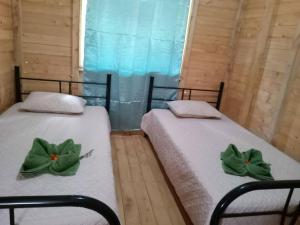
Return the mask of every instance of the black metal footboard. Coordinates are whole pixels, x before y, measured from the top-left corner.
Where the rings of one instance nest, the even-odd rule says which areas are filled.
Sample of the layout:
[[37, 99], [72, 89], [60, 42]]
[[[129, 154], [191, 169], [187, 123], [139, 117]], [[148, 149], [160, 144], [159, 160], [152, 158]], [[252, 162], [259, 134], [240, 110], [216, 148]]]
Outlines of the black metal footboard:
[[53, 207], [81, 207], [89, 209], [95, 211], [101, 215], [107, 220], [110, 225], [120, 225], [119, 219], [112, 209], [101, 201], [89, 197], [76, 195], [64, 195], [60, 196], [25, 196], [15, 197], [17, 196], [11, 197], [0, 197], [0, 209], [9, 209], [10, 217], [10, 225], [15, 225], [15, 220], [14, 209], [19, 208], [30, 208]]
[[[280, 225], [284, 225], [287, 217], [291, 217], [289, 225], [294, 225], [296, 222], [300, 214], [300, 198], [299, 203], [296, 209], [291, 213], [288, 212], [290, 201], [292, 197], [294, 190], [300, 188], [300, 180], [284, 180], [282, 181], [262, 181], [246, 183], [237, 187], [224, 196], [221, 200], [217, 205], [211, 217], [210, 225], [220, 225], [222, 218], [243, 217], [251, 216], [274, 215], [281, 215]], [[242, 195], [252, 191], [261, 190], [271, 190], [274, 189], [285, 189], [289, 190], [287, 198], [283, 206], [282, 210], [274, 211], [251, 212], [241, 213], [225, 213], [225, 211], [230, 204], [236, 199]]]

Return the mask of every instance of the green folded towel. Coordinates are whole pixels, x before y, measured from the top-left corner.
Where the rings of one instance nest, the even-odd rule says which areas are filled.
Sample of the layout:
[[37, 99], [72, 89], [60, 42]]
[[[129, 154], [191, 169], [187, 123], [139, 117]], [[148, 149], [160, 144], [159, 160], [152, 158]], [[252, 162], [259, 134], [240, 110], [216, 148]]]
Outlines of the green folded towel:
[[45, 173], [50, 173], [55, 175], [68, 176], [75, 175], [79, 167], [80, 163], [80, 158], [81, 144], [74, 144], [74, 140], [69, 139], [58, 145], [50, 144], [46, 141], [39, 138], [34, 139], [32, 147], [25, 160], [21, 168], [20, 174], [25, 177], [30, 177], [38, 175]]
[[235, 145], [231, 144], [227, 147], [226, 151], [221, 153], [222, 166], [225, 172], [226, 173], [239, 176], [249, 176], [259, 180], [274, 180], [273, 176], [271, 175], [271, 171], [270, 164], [265, 163], [263, 160], [262, 155], [260, 151], [255, 149], [251, 149], [245, 152], [240, 153]]

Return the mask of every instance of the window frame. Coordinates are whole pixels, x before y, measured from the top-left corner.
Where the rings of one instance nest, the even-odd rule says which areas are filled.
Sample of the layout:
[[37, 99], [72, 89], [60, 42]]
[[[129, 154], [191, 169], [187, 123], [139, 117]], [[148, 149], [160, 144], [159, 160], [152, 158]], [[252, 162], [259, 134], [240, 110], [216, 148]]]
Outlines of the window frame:
[[78, 56], [79, 64], [79, 70], [83, 71], [84, 57], [84, 47], [85, 33], [86, 15], [87, 0], [80, 0], [80, 10], [79, 27], [79, 58]]

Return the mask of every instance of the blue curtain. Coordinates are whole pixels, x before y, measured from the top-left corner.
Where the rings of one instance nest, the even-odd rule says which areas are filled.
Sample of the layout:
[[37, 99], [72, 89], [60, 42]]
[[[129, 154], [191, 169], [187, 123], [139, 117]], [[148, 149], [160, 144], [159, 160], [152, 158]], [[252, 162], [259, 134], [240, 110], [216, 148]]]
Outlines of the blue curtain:
[[[155, 84], [177, 86], [180, 72], [189, 7], [189, 0], [88, 0], [86, 19], [85, 42], [84, 69], [84, 80], [101, 82], [105, 81], [107, 72], [113, 74], [112, 83], [112, 96], [110, 116], [112, 124], [112, 128], [116, 130], [124, 130], [139, 129], [141, 118], [145, 111], [149, 76], [155, 76]], [[85, 95], [104, 94], [104, 90], [99, 89], [94, 86], [86, 86], [84, 89]], [[159, 92], [160, 97], [166, 98], [175, 97], [177, 92]], [[98, 100], [89, 100], [89, 104], [96, 105], [102, 102]]]

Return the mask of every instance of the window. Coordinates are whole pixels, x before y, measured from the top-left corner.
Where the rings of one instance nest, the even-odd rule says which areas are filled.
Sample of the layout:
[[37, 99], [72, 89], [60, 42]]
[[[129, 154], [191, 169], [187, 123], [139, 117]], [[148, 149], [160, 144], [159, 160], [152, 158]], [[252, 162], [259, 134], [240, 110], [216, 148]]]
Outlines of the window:
[[85, 32], [86, 14], [86, 12], [87, 0], [81, 0], [81, 10], [80, 23], [80, 27], [79, 42], [80, 40], [79, 47], [79, 67], [82, 68], [83, 68], [84, 54], [84, 48]]
[[[80, 69], [83, 69], [84, 59], [84, 54], [85, 36], [86, 19], [87, 1], [89, 0], [81, 0], [81, 6], [80, 23], [80, 27], [79, 42], [80, 40], [79, 47], [79, 65]], [[186, 36], [182, 57], [182, 61], [184, 57], [184, 56], [186, 52], [187, 43], [189, 32], [189, 26], [191, 22], [191, 17], [193, 5], [195, 0], [190, 0], [190, 7], [187, 24], [186, 32]], [[183, 62], [181, 65], [182, 68], [183, 64]]]

